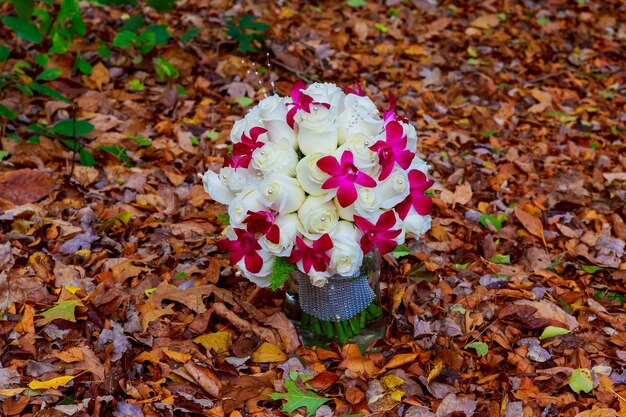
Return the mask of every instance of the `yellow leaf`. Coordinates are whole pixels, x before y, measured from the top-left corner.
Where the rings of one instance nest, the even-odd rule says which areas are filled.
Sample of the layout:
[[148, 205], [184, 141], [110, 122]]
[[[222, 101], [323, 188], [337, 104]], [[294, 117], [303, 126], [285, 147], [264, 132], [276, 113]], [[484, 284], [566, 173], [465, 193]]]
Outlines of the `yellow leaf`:
[[71, 381], [76, 377], [73, 376], [60, 376], [62, 377], [53, 378], [49, 380], [45, 381], [41, 381], [35, 380], [31, 381], [28, 385], [28, 387], [34, 390], [40, 390], [44, 389], [57, 388], [61, 386], [65, 385]]
[[11, 397], [15, 395], [19, 394], [25, 390], [27, 388], [13, 388], [11, 389], [0, 389], [0, 395], [8, 397]]
[[416, 44], [412, 44], [407, 47], [403, 52], [407, 55], [424, 55], [425, 51], [423, 47], [420, 45]]
[[173, 351], [167, 348], [163, 348], [162, 351], [164, 354], [173, 360], [180, 363], [185, 363], [191, 359], [193, 355]]
[[427, 381], [428, 384], [438, 376], [441, 374], [443, 367], [443, 361], [441, 360], [437, 360], [435, 364], [435, 366], [430, 372], [428, 376]]
[[392, 398], [397, 401], [401, 401], [401, 398], [405, 395], [404, 391], [397, 388], [403, 385], [405, 381], [399, 377], [392, 375], [388, 375], [381, 378], [380, 381], [387, 394]]
[[286, 354], [280, 350], [276, 345], [265, 342], [258, 348], [253, 352], [251, 356], [251, 360], [255, 362], [284, 362], [287, 358]]
[[193, 341], [203, 346], [206, 350], [213, 349], [217, 354], [225, 352], [229, 350], [232, 344], [232, 338], [230, 332], [217, 332], [203, 335], [196, 337]]
[[285, 19], [289, 19], [290, 18], [294, 15], [295, 11], [291, 8], [287, 6], [284, 6], [280, 11], [278, 17], [279, 20]]

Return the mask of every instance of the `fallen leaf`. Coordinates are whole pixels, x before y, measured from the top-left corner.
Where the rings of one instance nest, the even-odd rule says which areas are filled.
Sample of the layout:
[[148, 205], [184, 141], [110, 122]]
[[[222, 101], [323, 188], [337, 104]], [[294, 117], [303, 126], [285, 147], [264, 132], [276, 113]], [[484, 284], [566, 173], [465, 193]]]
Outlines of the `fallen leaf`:
[[595, 408], [593, 409], [584, 411], [575, 415], [575, 417], [615, 417], [618, 415], [616, 410], [607, 408]]
[[76, 322], [75, 313], [75, 308], [83, 305], [80, 300], [65, 300], [56, 302], [54, 306], [38, 314], [44, 318], [37, 321], [37, 325], [42, 326], [47, 324], [54, 320], [59, 319], [66, 320], [72, 322]]
[[189, 361], [192, 357], [192, 355], [178, 352], [171, 350], [167, 348], [162, 348], [162, 352], [171, 359], [175, 361], [183, 364]]
[[50, 175], [31, 169], [19, 169], [8, 171], [0, 174], [0, 197], [9, 201], [17, 205], [21, 205], [37, 201], [46, 196], [55, 188], [55, 184]]
[[44, 389], [57, 388], [65, 385], [71, 381], [76, 377], [74, 376], [61, 376], [44, 381], [32, 380], [28, 385], [28, 387], [34, 390], [40, 390]]
[[578, 368], [573, 371], [570, 375], [568, 384], [572, 390], [578, 394], [582, 391], [589, 393], [593, 388], [593, 380], [590, 369], [584, 368]]
[[546, 245], [544, 234], [544, 229], [541, 220], [522, 209], [522, 208], [518, 203], [515, 207], [515, 214], [518, 219], [527, 230], [533, 235], [542, 239], [544, 246]]
[[412, 362], [418, 357], [418, 353], [405, 353], [403, 354], [399, 354], [392, 357], [390, 361], [387, 362], [381, 370], [381, 372], [391, 369], [399, 367]]
[[287, 356], [276, 346], [267, 342], [265, 342], [254, 351], [251, 356], [251, 360], [255, 362], [282, 362], [287, 360]]
[[537, 89], [530, 90], [530, 92], [533, 98], [534, 98], [540, 102], [530, 107], [527, 111], [531, 113], [542, 113], [551, 105], [552, 101], [552, 97], [550, 93], [542, 91]]
[[469, 25], [481, 29], [488, 29], [493, 28], [499, 25], [500, 20], [496, 14], [486, 14], [480, 16], [472, 21]]
[[100, 90], [102, 89], [102, 86], [108, 84], [110, 80], [109, 71], [102, 63], [103, 62], [98, 62], [92, 69], [91, 75], [87, 76], [83, 76], [83, 80], [90, 88], [94, 88]]
[[228, 351], [232, 345], [232, 338], [229, 332], [222, 331], [203, 335], [197, 337], [193, 339], [194, 342], [199, 344], [208, 350], [212, 349], [218, 354]]
[[457, 185], [455, 191], [453, 193], [446, 189], [443, 189], [440, 195], [440, 199], [453, 208], [457, 204], [463, 205], [467, 205], [471, 201], [472, 195], [472, 189], [470, 184], [467, 181], [460, 185]]

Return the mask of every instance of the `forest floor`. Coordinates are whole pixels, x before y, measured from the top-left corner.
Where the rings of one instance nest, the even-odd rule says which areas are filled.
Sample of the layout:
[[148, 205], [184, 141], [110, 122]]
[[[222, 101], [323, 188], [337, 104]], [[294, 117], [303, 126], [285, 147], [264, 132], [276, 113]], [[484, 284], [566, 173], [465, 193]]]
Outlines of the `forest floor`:
[[[89, 36], [74, 41], [71, 54], [52, 55], [48, 65], [60, 68], [63, 75], [49, 84], [77, 104], [5, 90], [0, 102], [20, 114], [16, 121], [3, 123], [0, 174], [0, 414], [7, 416], [242, 416], [287, 415], [297, 399], [311, 405], [290, 415], [507, 416], [626, 416], [626, 260], [626, 6], [621, 1], [432, 1], [254, 2], [183, 0], [172, 13], [144, 10], [147, 22], [165, 24], [177, 35], [197, 26], [199, 33], [190, 40], [158, 47], [140, 63], [128, 49], [112, 48], [108, 59], [95, 54], [98, 45]], [[409, 255], [397, 259], [387, 256], [383, 267], [382, 294], [387, 335], [362, 356], [353, 346], [311, 350], [299, 345], [297, 333], [282, 311], [283, 293], [261, 289], [237, 276], [215, 244], [224, 228], [217, 217], [227, 211], [205, 194], [198, 174], [221, 166], [232, 124], [263, 95], [260, 86], [268, 88], [271, 76], [283, 96], [296, 80], [333, 82], [346, 87], [357, 81], [382, 109], [390, 92], [398, 96], [398, 112], [415, 124], [419, 135], [418, 152], [430, 165], [434, 188], [433, 228], [421, 238], [408, 241]], [[96, 128], [80, 142], [96, 159], [94, 167], [71, 163], [72, 153], [57, 137], [39, 133], [39, 144], [10, 139], [9, 133], [24, 135], [29, 122], [49, 125], [68, 117], [88, 120]], [[224, 34], [224, 16], [250, 13], [269, 25], [259, 52], [240, 52], [247, 42]], [[85, 5], [81, 7], [88, 29], [110, 43], [130, 10]], [[32, 63], [36, 51], [2, 26], [0, 37], [14, 52], [0, 68], [6, 71], [20, 58]], [[180, 71], [177, 80], [162, 81], [148, 64], [159, 55]], [[93, 67], [91, 75], [78, 75], [74, 67], [75, 52], [87, 58]], [[266, 51], [270, 53], [272, 72], [260, 70], [259, 79], [248, 69], [266, 67]], [[292, 402], [269, 398], [290, 387]]]

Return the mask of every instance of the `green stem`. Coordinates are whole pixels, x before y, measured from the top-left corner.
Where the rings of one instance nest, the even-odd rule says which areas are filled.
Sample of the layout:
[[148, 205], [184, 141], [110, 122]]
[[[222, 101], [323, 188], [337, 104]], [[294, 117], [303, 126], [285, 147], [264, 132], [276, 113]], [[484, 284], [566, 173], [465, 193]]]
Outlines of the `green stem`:
[[323, 334], [323, 333], [320, 322], [315, 316], [311, 316], [310, 319], [310, 327], [313, 332], [314, 333], [319, 335]]
[[342, 325], [341, 322], [334, 322], [334, 328], [341, 344], [343, 345], [346, 344], [347, 340], [346, 333], [345, 333]]
[[364, 310], [359, 313], [359, 329], [364, 329], [367, 319], [367, 312]]
[[377, 318], [381, 316], [382, 316], [382, 309], [375, 304], [376, 303], [372, 303], [367, 307], [366, 311], [374, 318]]
[[310, 320], [311, 316], [308, 313], [302, 312], [301, 320], [301, 324], [304, 329], [308, 329], [310, 324]]
[[347, 338], [351, 338], [355, 336], [355, 335], [352, 331], [351, 327], [349, 323], [349, 320], [346, 320], [339, 322]]
[[325, 336], [329, 337], [331, 338], [335, 336], [332, 323], [330, 321], [322, 320], [321, 321], [322, 329]]

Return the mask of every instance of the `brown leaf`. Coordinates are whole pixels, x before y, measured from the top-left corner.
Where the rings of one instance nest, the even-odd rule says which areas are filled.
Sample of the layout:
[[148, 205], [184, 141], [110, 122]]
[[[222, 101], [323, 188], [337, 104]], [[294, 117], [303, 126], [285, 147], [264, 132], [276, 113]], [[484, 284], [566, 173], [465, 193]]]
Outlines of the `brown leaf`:
[[83, 76], [83, 81], [91, 88], [101, 90], [103, 85], [109, 84], [110, 79], [109, 72], [107, 68], [99, 61], [92, 69], [91, 75], [87, 76]]
[[296, 330], [292, 322], [287, 317], [284, 312], [277, 312], [265, 320], [264, 324], [268, 325], [277, 330], [280, 337], [283, 347], [287, 353], [293, 353], [300, 345], [300, 339]]
[[533, 235], [542, 239], [544, 246], [546, 245], [544, 234], [544, 230], [543, 226], [542, 221], [524, 210], [518, 203], [515, 207], [515, 214], [518, 219], [527, 230]]
[[479, 16], [470, 23], [471, 26], [482, 29], [488, 29], [493, 28], [499, 25], [500, 20], [496, 14], [487, 14]]
[[575, 417], [616, 417], [617, 415], [617, 411], [613, 409], [605, 408], [594, 408], [596, 409], [588, 410], [584, 411], [575, 415]]
[[471, 185], [466, 180], [462, 185], [458, 185], [453, 193], [447, 189], [443, 189], [440, 195], [440, 199], [453, 208], [457, 204], [463, 205], [467, 205], [471, 200], [472, 196], [472, 192]]
[[21, 169], [5, 172], [0, 175], [0, 197], [9, 201], [17, 205], [21, 205], [34, 202], [48, 195], [55, 187], [55, 183], [49, 175], [32, 169]]
[[418, 357], [418, 353], [406, 353], [400, 354], [394, 356], [381, 370], [382, 373], [386, 370], [396, 368], [412, 362]]
[[532, 106], [528, 109], [528, 112], [533, 113], [542, 113], [551, 105], [552, 101], [552, 97], [550, 93], [542, 91], [537, 89], [534, 89], [530, 91], [533, 98], [534, 98], [540, 102]]
[[187, 362], [183, 367], [189, 377], [189, 379], [196, 383], [212, 396], [216, 398], [220, 398], [220, 392], [222, 385], [219, 379], [215, 373], [209, 369], [195, 364], [191, 362]]
[[356, 404], [363, 400], [365, 396], [364, 392], [359, 389], [355, 387], [348, 387], [345, 392], [346, 400], [351, 404]]
[[307, 384], [317, 389], [324, 389], [329, 387], [338, 381], [341, 378], [336, 374], [332, 372], [323, 371], [307, 382]]

